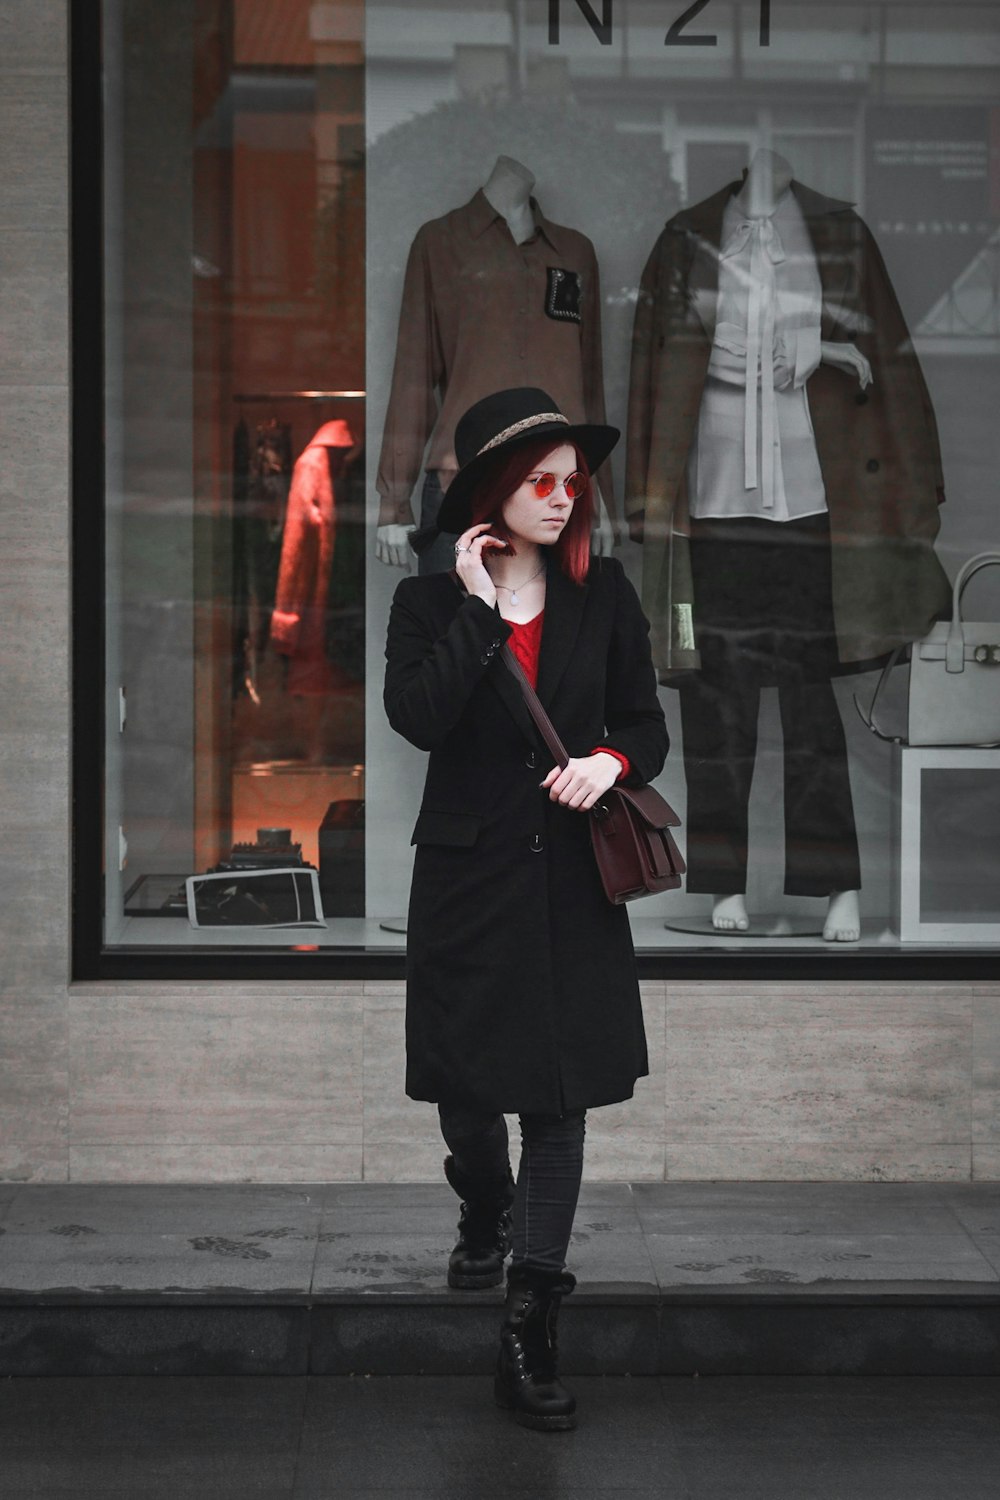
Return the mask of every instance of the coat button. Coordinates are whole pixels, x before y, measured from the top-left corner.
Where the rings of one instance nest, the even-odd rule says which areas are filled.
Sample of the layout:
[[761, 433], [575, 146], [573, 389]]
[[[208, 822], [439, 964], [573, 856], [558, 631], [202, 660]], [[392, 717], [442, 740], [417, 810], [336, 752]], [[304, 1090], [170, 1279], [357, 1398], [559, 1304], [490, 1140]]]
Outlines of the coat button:
[[489, 664], [490, 658], [490, 652], [482, 655], [480, 659], [481, 665], [485, 666]]
[[866, 467], [868, 473], [874, 474], [880, 471], [880, 462], [876, 459], [872, 458], [867, 462]]
[[535, 769], [537, 765], [537, 760], [535, 751], [533, 750], [528, 753], [525, 759], [525, 766], [530, 769]]
[[542, 852], [544, 847], [540, 834], [535, 833], [532, 837], [529, 847], [532, 853]]
[[857, 406], [864, 406], [868, 404], [870, 398], [866, 392], [861, 391], [856, 394], [855, 398]]

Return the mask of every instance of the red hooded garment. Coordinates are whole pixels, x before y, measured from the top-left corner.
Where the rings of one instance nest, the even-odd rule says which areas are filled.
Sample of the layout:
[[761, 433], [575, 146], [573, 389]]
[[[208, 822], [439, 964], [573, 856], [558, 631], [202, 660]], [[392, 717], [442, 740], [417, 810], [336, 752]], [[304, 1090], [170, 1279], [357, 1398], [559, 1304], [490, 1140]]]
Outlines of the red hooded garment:
[[326, 650], [326, 610], [336, 531], [335, 479], [345, 467], [348, 450], [354, 447], [354, 438], [346, 421], [334, 420], [321, 425], [295, 464], [287, 507], [275, 603], [270, 630], [275, 649], [289, 659], [288, 692], [297, 695], [320, 695], [332, 689], [333, 678]]

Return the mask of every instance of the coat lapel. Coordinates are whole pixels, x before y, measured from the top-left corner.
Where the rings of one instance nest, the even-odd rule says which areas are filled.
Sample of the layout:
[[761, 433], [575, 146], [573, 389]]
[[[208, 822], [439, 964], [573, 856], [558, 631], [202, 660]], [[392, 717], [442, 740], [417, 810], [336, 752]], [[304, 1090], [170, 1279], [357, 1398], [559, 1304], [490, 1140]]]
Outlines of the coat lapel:
[[587, 594], [587, 586], [580, 587], [572, 582], [550, 558], [547, 569], [545, 614], [540, 650], [537, 693], [542, 702], [548, 709], [573, 651], [579, 630]]
[[710, 342], [714, 335], [717, 316], [719, 273], [719, 254], [721, 246], [725, 207], [739, 184], [730, 184], [682, 215], [681, 223], [693, 239], [693, 254], [687, 276], [687, 290], [690, 301]]
[[536, 744], [540, 738], [527, 708], [519, 684], [499, 654], [493, 661], [487, 678], [499, 695], [510, 712], [516, 723], [531, 744]]
[[[538, 743], [539, 739], [535, 726], [525, 703], [520, 687], [499, 654], [493, 659], [486, 679], [498, 694], [520, 730], [532, 744]], [[453, 597], [453, 609], [457, 609], [466, 592], [455, 571], [451, 570], [449, 576], [455, 586], [455, 593]]]
[[[578, 635], [588, 589], [574, 585], [550, 558], [547, 569], [545, 613], [540, 650], [537, 692], [542, 703], [548, 708], [571, 657]], [[520, 729], [533, 744], [541, 743], [540, 736], [525, 704], [519, 684], [501, 659], [496, 657], [488, 675], [488, 680], [503, 701]]]

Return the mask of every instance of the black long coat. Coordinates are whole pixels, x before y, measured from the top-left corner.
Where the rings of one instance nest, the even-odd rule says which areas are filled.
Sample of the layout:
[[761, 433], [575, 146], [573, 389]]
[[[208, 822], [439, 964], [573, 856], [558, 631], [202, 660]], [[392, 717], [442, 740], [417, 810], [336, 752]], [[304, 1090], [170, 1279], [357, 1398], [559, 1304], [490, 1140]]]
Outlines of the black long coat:
[[[589, 842], [589, 817], [553, 803], [539, 785], [552, 764], [499, 650], [512, 631], [497, 611], [462, 591], [451, 573], [405, 578], [396, 590], [389, 621], [384, 702], [391, 725], [415, 746], [430, 751], [423, 801], [411, 842], [417, 844], [408, 918], [406, 1091], [412, 1098], [452, 1102], [489, 1111], [559, 1113], [627, 1099], [649, 1067], [627, 911], [606, 902]], [[668, 744], [641, 606], [617, 559], [593, 560], [587, 583], [577, 587], [550, 561], [537, 690], [571, 756], [584, 756], [603, 743], [629, 757], [634, 783], [652, 780], [662, 768]]]
[[[823, 296], [822, 339], [855, 343], [870, 361], [875, 381], [865, 393], [854, 376], [822, 363], [806, 387], [830, 516], [833, 607], [840, 663], [866, 664], [927, 633], [934, 619], [950, 611], [951, 587], [934, 551], [944, 486], [936, 421], [922, 371], [880, 252], [871, 233], [849, 203], [827, 198], [796, 182], [792, 186], [815, 249]], [[671, 218], [658, 239], [644, 270], [634, 323], [627, 445], [626, 514], [644, 513], [643, 604], [652, 623], [654, 654], [662, 679], [699, 664], [694, 637], [699, 620], [688, 555], [687, 458], [696, 427], [713, 342], [718, 290], [718, 259], [726, 205], [742, 184], [735, 183]]]

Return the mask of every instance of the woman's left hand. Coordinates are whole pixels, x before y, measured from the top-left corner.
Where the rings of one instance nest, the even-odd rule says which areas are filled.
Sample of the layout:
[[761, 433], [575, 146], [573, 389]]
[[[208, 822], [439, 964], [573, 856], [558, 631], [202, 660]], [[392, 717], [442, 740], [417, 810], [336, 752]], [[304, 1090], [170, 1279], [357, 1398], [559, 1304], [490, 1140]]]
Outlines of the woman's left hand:
[[581, 758], [570, 758], [565, 768], [553, 767], [540, 786], [549, 790], [550, 799], [574, 810], [589, 811], [603, 794], [614, 784], [622, 770], [621, 762], [613, 756], [600, 752]]

